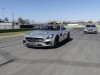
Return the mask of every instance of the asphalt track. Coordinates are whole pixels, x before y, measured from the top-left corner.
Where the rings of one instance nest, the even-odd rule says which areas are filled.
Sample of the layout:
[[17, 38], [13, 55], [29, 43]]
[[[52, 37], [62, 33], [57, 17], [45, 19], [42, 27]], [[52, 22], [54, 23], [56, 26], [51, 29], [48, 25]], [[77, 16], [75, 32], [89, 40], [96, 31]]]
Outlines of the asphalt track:
[[71, 32], [71, 39], [68, 41], [62, 42], [59, 47], [60, 48], [36, 48], [38, 49], [33, 48], [29, 48], [25, 47], [22, 43], [23, 36], [17, 36], [5, 38], [1, 38], [0, 41], [0, 55], [4, 60], [5, 61], [10, 61], [5, 63], [1, 65], [0, 66], [0, 75], [100, 75], [100, 33], [96, 34], [85, 34], [83, 33], [83, 29], [72, 29]]

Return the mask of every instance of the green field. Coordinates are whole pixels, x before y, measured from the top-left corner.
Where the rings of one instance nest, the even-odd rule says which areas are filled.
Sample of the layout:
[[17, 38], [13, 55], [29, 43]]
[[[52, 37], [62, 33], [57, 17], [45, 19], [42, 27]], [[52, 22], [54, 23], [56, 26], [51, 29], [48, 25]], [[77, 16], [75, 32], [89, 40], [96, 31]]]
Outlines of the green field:
[[5, 36], [16, 35], [20, 34], [24, 34], [29, 31], [23, 31], [21, 32], [14, 32], [4, 33], [0, 33], [0, 37]]
[[8, 29], [4, 30], [6, 29], [1, 29], [0, 32], [0, 37], [5, 36], [16, 35], [20, 34], [24, 34], [29, 31], [33, 30], [35, 29]]
[[84, 28], [84, 26], [80, 25], [76, 26], [64, 26], [67, 28]]
[[[64, 26], [67, 28], [72, 28], [70, 29], [75, 28], [84, 28], [84, 26], [80, 25], [76, 26]], [[97, 26], [97, 29], [100, 30], [100, 26]]]
[[36, 30], [32, 28], [31, 29], [27, 28], [28, 29], [0, 29], [0, 33], [4, 33], [15, 32], [21, 32], [25, 31]]

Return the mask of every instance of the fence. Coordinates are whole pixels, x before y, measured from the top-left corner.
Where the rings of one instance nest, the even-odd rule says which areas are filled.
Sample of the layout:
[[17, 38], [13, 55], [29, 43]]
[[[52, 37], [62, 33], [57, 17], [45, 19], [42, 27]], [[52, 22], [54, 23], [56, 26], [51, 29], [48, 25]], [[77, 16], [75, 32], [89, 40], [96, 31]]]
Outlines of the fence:
[[13, 26], [12, 23], [8, 22], [9, 23], [4, 22], [2, 23], [0, 23], [0, 29], [14, 29], [12, 28], [16, 29], [20, 28], [20, 26], [15, 24], [13, 28]]
[[[13, 29], [13, 26], [11, 25], [0, 25], [0, 29]], [[14, 29], [19, 29], [21, 27], [18, 25], [14, 25]]]
[[13, 27], [12, 23], [0, 23], [0, 29], [14, 29], [27, 28], [34, 28], [36, 26], [40, 26], [38, 27], [43, 26], [46, 24], [39, 24], [31, 25], [33, 24], [27, 25], [16, 25], [15, 23]]

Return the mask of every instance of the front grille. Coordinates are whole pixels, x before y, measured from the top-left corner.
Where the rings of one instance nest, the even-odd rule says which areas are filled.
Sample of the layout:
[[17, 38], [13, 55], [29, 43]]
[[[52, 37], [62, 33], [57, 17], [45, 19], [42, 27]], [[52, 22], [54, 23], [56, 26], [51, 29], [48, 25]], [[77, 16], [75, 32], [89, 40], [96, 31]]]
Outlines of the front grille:
[[88, 29], [88, 31], [93, 31], [93, 29]]
[[27, 40], [25, 41], [32, 42], [42, 42], [43, 40], [43, 38], [37, 38], [29, 37], [24, 38]]

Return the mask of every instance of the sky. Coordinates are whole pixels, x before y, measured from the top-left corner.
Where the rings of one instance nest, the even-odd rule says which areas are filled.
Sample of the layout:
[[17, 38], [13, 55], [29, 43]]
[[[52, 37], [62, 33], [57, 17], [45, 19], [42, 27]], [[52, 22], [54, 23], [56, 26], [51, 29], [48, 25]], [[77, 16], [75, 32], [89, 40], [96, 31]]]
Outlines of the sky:
[[[19, 17], [21, 17], [27, 19], [34, 20], [32, 21], [39, 22], [56, 21], [89, 21], [87, 20], [99, 21], [100, 19], [100, 0], [0, 0], [0, 18], [3, 19], [3, 14], [4, 16], [4, 17], [8, 17], [11, 21], [12, 19], [12, 13], [14, 13], [14, 17], [16, 21]], [[4, 9], [4, 10], [2, 9], [3, 7]]]

